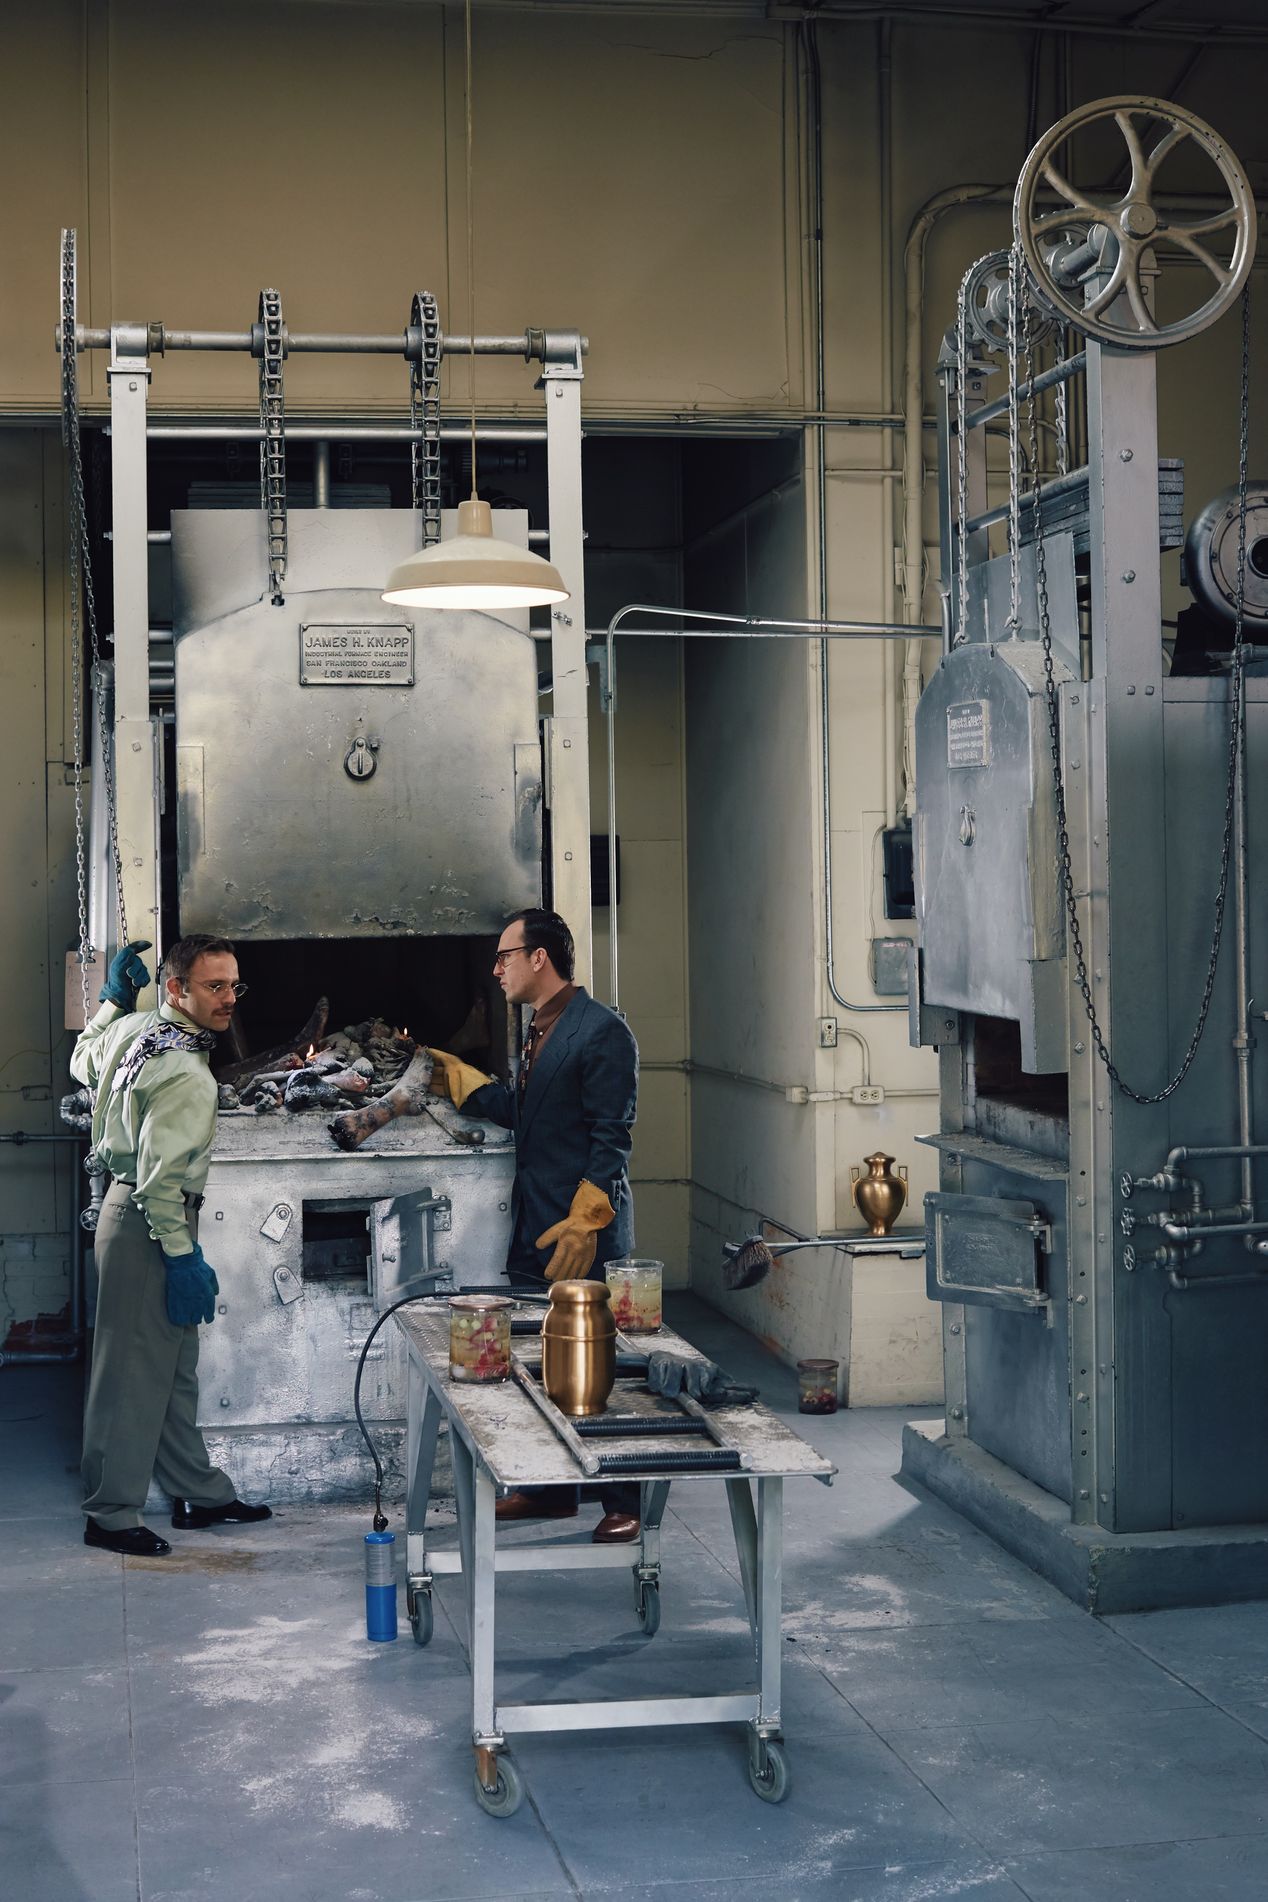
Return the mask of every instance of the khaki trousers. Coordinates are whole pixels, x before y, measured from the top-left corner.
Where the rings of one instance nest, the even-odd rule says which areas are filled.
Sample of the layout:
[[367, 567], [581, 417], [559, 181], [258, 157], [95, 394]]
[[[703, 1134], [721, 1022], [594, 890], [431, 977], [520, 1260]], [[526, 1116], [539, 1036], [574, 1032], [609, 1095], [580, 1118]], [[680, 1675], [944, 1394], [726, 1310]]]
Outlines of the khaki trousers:
[[[211, 1505], [228, 1503], [235, 1495], [230, 1478], [211, 1464], [197, 1421], [198, 1326], [176, 1327], [166, 1318], [165, 1263], [127, 1184], [115, 1182], [102, 1204], [95, 1240], [99, 1287], [90, 1379], [84, 1424], [82, 1469], [83, 1511], [108, 1531], [139, 1526], [152, 1475], [169, 1496]], [[196, 1214], [188, 1214], [191, 1235], [196, 1239]]]

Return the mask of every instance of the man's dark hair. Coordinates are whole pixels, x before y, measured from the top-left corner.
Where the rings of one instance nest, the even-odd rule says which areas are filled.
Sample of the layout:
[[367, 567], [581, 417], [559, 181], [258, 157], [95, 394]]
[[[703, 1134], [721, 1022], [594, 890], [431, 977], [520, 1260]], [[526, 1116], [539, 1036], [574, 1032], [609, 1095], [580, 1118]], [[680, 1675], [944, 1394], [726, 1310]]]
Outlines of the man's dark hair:
[[525, 945], [530, 949], [542, 948], [546, 951], [551, 964], [558, 975], [568, 981], [573, 981], [575, 966], [575, 946], [570, 928], [558, 913], [537, 908], [528, 908], [512, 914], [506, 921], [507, 926], [519, 920], [523, 923]]
[[170, 978], [178, 979], [182, 990], [187, 990], [190, 973], [198, 958], [207, 953], [235, 954], [235, 946], [225, 938], [206, 934], [192, 934], [176, 941], [167, 951], [162, 964], [161, 978], [164, 982]]

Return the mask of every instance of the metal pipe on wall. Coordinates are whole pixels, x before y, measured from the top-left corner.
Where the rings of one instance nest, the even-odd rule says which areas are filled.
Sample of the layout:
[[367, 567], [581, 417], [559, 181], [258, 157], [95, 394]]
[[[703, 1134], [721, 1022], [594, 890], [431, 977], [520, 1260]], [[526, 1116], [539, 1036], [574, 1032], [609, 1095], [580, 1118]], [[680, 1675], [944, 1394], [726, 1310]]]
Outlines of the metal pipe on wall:
[[[285, 353], [409, 355], [408, 333], [304, 333], [286, 331]], [[152, 336], [149, 348], [159, 355], [173, 351], [216, 351], [253, 353], [254, 331], [172, 330], [161, 324], [146, 326]], [[525, 361], [546, 360], [545, 332], [529, 331], [519, 336], [476, 336], [473, 343], [470, 337], [447, 335], [441, 339], [442, 355], [468, 355], [519, 356]], [[110, 329], [77, 326], [76, 339], [78, 351], [110, 348]], [[588, 338], [581, 338], [582, 354], [588, 353]], [[60, 354], [60, 330], [56, 344]]]
[[[337, 426], [327, 421], [313, 424], [287, 423], [285, 434], [288, 442], [301, 441], [318, 442], [334, 438], [341, 442], [415, 441], [419, 432], [407, 424], [386, 424]], [[206, 441], [261, 441], [262, 432], [258, 423], [149, 424], [146, 436], [152, 440]], [[478, 426], [477, 439], [482, 442], [545, 442], [548, 436], [543, 426], [505, 424]], [[469, 425], [442, 425], [440, 432], [441, 441], [470, 443]]]
[[316, 509], [324, 510], [331, 506], [330, 488], [331, 474], [330, 443], [328, 439], [318, 439], [314, 446], [313, 479], [313, 504]]
[[[809, 21], [803, 29], [810, 125], [811, 218], [813, 257], [815, 392], [816, 409], [821, 416], [826, 406], [826, 334], [823, 262], [824, 191], [823, 180], [821, 75], [814, 23]], [[846, 998], [838, 987], [835, 972], [834, 893], [831, 811], [831, 707], [829, 649], [826, 637], [819, 642], [820, 757], [825, 979], [831, 999], [850, 1014], [892, 1014], [905, 1009], [906, 1005], [857, 1004]], [[816, 428], [817, 588], [820, 619], [826, 623], [828, 614], [826, 433], [822, 424]], [[882, 766], [886, 811], [890, 807], [894, 777], [892, 752], [893, 671], [887, 648], [884, 652], [883, 705], [886, 710], [882, 742]]]

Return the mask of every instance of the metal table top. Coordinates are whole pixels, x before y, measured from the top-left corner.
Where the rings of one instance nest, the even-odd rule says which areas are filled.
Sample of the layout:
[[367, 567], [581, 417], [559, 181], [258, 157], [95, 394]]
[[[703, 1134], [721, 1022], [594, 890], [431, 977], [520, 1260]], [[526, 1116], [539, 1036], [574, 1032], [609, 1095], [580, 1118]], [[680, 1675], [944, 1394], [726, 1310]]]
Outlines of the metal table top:
[[[585, 1479], [568, 1447], [514, 1381], [495, 1383], [451, 1382], [448, 1370], [448, 1311], [440, 1302], [400, 1310], [394, 1317], [411, 1355], [441, 1402], [453, 1428], [460, 1432], [499, 1488], [578, 1483]], [[745, 1469], [731, 1478], [813, 1477], [828, 1482], [837, 1469], [761, 1403], [712, 1412], [722, 1444], [748, 1456]], [[679, 1474], [657, 1466], [656, 1451], [645, 1439], [615, 1436], [601, 1441], [602, 1452], [632, 1453], [645, 1457], [646, 1465], [621, 1477], [632, 1481], [663, 1476], [684, 1481], [717, 1475]], [[648, 1393], [641, 1378], [618, 1378], [611, 1403], [625, 1412], [661, 1413], [680, 1418], [677, 1406]], [[668, 1351], [689, 1359], [707, 1358], [666, 1326], [650, 1334], [623, 1333], [617, 1338], [620, 1352]], [[536, 1360], [539, 1350], [534, 1336], [516, 1335], [511, 1346], [522, 1360]], [[681, 1450], [685, 1443], [680, 1439], [666, 1443]]]

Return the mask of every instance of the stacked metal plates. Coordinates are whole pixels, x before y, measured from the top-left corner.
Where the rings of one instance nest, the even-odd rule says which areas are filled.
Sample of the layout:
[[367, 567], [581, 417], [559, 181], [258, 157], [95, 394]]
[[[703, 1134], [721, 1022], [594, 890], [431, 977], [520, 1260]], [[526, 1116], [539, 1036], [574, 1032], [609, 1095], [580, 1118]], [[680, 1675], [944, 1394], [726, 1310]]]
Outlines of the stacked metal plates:
[[[1041, 493], [1041, 521], [1045, 537], [1064, 530], [1073, 535], [1076, 554], [1087, 554], [1090, 540], [1087, 470], [1080, 470], [1046, 485]], [[1161, 550], [1182, 546], [1184, 539], [1184, 465], [1181, 459], [1160, 459], [1158, 466], [1159, 498], [1159, 545]], [[1033, 540], [1033, 500], [1023, 497], [1021, 513], [1022, 542], [1027, 544]]]

